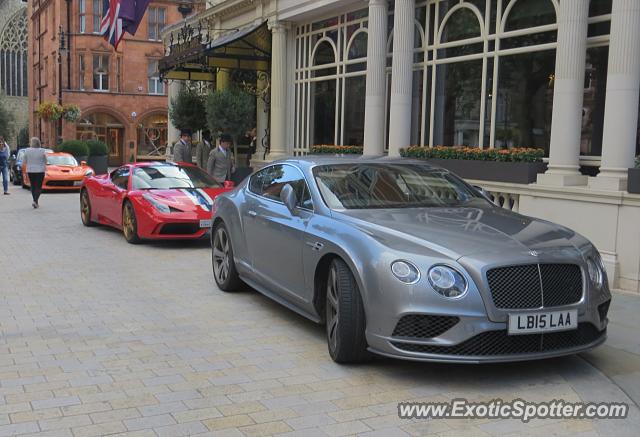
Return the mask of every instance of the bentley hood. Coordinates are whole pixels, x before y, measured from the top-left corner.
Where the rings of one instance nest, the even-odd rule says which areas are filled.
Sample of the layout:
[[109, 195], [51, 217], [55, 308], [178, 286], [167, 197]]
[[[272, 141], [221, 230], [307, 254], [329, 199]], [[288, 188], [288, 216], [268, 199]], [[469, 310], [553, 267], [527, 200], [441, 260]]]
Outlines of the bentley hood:
[[398, 248], [412, 244], [428, 248], [454, 259], [481, 253], [485, 254], [493, 253], [505, 256], [532, 251], [548, 252], [552, 251], [579, 252], [578, 245], [582, 245], [586, 240], [571, 230], [545, 221], [524, 216], [496, 207], [477, 203], [480, 206], [447, 208], [419, 208], [367, 210], [349, 210], [334, 214], [334, 218], [350, 223], [389, 247]]

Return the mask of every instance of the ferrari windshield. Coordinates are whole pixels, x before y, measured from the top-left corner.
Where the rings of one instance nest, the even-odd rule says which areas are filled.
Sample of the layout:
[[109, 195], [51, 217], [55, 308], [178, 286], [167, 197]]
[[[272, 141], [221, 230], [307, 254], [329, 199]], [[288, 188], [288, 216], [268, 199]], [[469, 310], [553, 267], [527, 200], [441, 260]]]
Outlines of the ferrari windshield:
[[222, 186], [217, 182], [203, 170], [197, 167], [169, 165], [169, 164], [154, 165], [136, 168], [133, 174], [132, 184], [134, 190], [168, 189], [189, 188], [218, 188]]
[[71, 156], [61, 155], [46, 155], [46, 161], [47, 165], [68, 166], [74, 166], [72, 167], [79, 166], [75, 158]]
[[324, 165], [313, 168], [315, 179], [324, 200], [331, 209], [413, 208], [418, 207], [452, 207], [466, 205], [474, 201], [485, 201], [473, 189], [456, 177], [445, 171], [418, 164], [373, 164], [367, 163], [357, 164], [346, 164]]

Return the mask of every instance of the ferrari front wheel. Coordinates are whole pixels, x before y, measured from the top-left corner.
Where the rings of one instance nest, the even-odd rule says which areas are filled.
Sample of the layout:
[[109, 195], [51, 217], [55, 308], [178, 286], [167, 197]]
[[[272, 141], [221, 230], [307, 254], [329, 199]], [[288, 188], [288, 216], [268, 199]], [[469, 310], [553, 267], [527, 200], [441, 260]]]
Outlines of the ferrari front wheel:
[[214, 279], [219, 289], [226, 292], [234, 291], [239, 287], [241, 282], [235, 264], [233, 254], [233, 250], [227, 229], [224, 223], [220, 222], [215, 227], [213, 231], [212, 246], [212, 264]]
[[81, 193], [80, 197], [81, 217], [83, 225], [89, 227], [95, 226], [95, 223], [91, 220], [91, 216], [92, 212], [91, 209], [91, 205], [88, 193], [86, 189], [83, 189]]
[[134, 209], [132, 204], [128, 201], [124, 204], [123, 212], [122, 227], [124, 236], [127, 242], [131, 244], [136, 244], [140, 243], [140, 239], [138, 235], [137, 225], [137, 221]]

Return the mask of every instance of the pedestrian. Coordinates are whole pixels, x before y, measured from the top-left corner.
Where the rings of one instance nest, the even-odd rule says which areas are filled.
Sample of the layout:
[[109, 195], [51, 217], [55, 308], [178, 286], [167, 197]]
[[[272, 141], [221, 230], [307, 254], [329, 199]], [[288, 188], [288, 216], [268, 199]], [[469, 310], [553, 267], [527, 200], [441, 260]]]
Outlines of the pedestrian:
[[4, 195], [8, 195], [10, 194], [8, 190], [9, 184], [9, 159], [11, 154], [10, 150], [9, 145], [5, 142], [4, 137], [0, 136], [0, 172], [2, 175]]
[[182, 162], [187, 163], [193, 163], [192, 154], [192, 145], [191, 140], [192, 134], [191, 130], [184, 129], [181, 130], [180, 139], [173, 147], [173, 161], [176, 163]]
[[46, 149], [41, 148], [41, 142], [37, 137], [33, 137], [30, 142], [30, 147], [25, 150], [22, 166], [26, 166], [27, 173], [29, 178], [33, 201], [32, 205], [34, 209], [39, 208], [39, 198], [41, 194], [44, 177], [46, 169]]
[[208, 130], [203, 132], [202, 137], [202, 141], [199, 142], [196, 147], [196, 163], [201, 169], [206, 169], [208, 158], [210, 153], [212, 149], [211, 140], [211, 135]]
[[207, 171], [214, 179], [220, 183], [224, 183], [224, 181], [230, 180], [235, 167], [233, 154], [230, 148], [233, 142], [232, 137], [228, 134], [222, 134], [220, 137], [220, 145], [210, 152], [207, 164]]
[[257, 130], [255, 127], [245, 133], [245, 137], [249, 144], [247, 153], [246, 158], [246, 167], [250, 167], [252, 155], [256, 153], [257, 147]]

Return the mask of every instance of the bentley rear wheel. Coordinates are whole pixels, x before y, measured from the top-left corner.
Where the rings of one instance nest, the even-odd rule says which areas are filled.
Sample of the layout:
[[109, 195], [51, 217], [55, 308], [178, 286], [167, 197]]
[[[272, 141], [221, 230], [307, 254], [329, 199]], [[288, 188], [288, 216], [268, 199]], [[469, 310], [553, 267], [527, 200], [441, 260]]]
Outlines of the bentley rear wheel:
[[364, 308], [357, 284], [354, 277], [346, 263], [340, 259], [334, 259], [331, 264], [326, 283], [326, 330], [329, 352], [332, 359], [338, 363], [355, 363], [367, 361], [370, 357], [365, 336], [365, 330], [366, 324]]
[[215, 227], [213, 231], [212, 246], [212, 266], [214, 278], [217, 285], [221, 290], [226, 292], [235, 291], [240, 286], [241, 282], [235, 265], [232, 246], [227, 229], [224, 223], [220, 222]]
[[137, 228], [137, 221], [134, 209], [132, 204], [127, 201], [124, 206], [123, 211], [123, 218], [122, 223], [123, 233], [125, 238], [128, 243], [133, 244], [137, 244], [141, 241], [138, 235]]
[[86, 189], [83, 189], [80, 196], [81, 216], [82, 222], [84, 226], [91, 227], [96, 225], [91, 219], [91, 215], [92, 213], [91, 209], [91, 205], [88, 193]]

